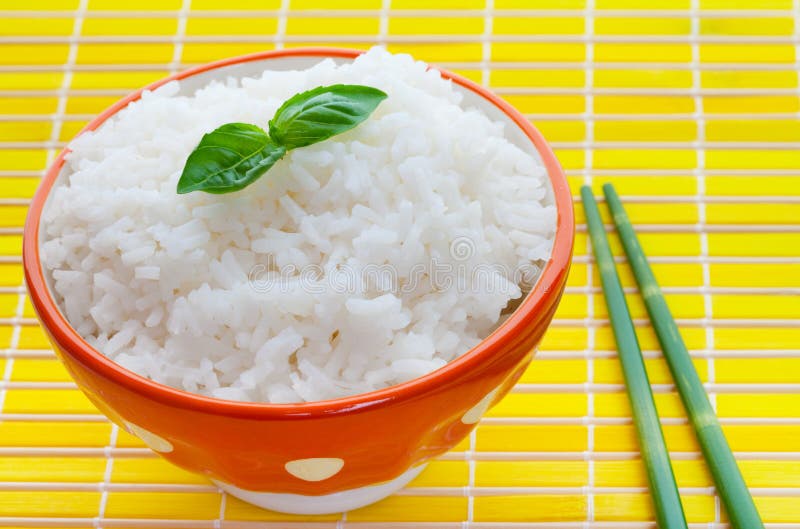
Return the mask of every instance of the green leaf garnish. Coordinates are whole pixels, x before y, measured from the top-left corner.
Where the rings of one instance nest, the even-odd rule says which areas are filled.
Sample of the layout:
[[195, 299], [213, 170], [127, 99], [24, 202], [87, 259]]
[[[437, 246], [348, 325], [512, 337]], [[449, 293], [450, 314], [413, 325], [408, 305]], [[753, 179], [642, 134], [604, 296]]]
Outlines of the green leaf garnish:
[[367, 86], [341, 84], [325, 87], [319, 87], [293, 96], [280, 107], [269, 124], [269, 133], [275, 142], [291, 149], [314, 144], [351, 129], [365, 120], [387, 96], [383, 91]]
[[198, 190], [218, 194], [226, 193], [242, 189], [256, 180], [279, 160], [286, 152], [285, 147], [274, 144], [266, 132], [256, 126], [242, 123], [230, 123], [222, 126], [204, 136], [199, 144], [188, 158], [178, 184], [177, 193], [182, 194]]
[[269, 134], [258, 126], [242, 123], [232, 123], [226, 124], [205, 135], [187, 160], [177, 186], [177, 192], [181, 194], [197, 191], [218, 194], [228, 193], [242, 189], [257, 180], [290, 150], [320, 142], [351, 129], [364, 121], [387, 96], [383, 91], [370, 87], [357, 85], [335, 85], [326, 87], [319, 87], [293, 96], [280, 107], [269, 124]]

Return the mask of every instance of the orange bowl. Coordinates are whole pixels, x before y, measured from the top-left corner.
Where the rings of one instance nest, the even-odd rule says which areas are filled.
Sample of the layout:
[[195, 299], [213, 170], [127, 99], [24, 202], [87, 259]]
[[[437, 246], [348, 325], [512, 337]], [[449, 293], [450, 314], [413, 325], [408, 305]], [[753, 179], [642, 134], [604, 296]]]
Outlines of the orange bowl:
[[[42, 212], [50, 192], [59, 180], [66, 152], [61, 153], [48, 170], [32, 202], [25, 225], [23, 248], [24, 272], [32, 303], [55, 351], [79, 387], [105, 415], [173, 463], [191, 471], [207, 475], [232, 494], [262, 506], [287, 512], [308, 513], [335, 512], [372, 503], [405, 485], [422, 469], [426, 461], [449, 450], [468, 435], [488, 408], [506, 394], [523, 373], [552, 318], [564, 288], [572, 254], [574, 224], [572, 200], [563, 170], [541, 134], [514, 108], [484, 88], [457, 75], [442, 71], [469, 104], [478, 106], [492, 118], [506, 123], [508, 139], [542, 160], [547, 170], [558, 215], [553, 253], [536, 284], [514, 313], [483, 341], [462, 356], [426, 376], [380, 390], [334, 400], [294, 404], [272, 404], [225, 401], [173, 389], [130, 372], [88, 345], [63, 317], [45, 279], [39, 257]], [[361, 52], [341, 49], [305, 48], [252, 54], [200, 66], [159, 81], [124, 98], [90, 122], [84, 130], [93, 130], [142, 94], [172, 80], [181, 80], [181, 91], [186, 94], [216, 78], [251, 76], [265, 69], [305, 69], [326, 56], [338, 61], [351, 61]]]

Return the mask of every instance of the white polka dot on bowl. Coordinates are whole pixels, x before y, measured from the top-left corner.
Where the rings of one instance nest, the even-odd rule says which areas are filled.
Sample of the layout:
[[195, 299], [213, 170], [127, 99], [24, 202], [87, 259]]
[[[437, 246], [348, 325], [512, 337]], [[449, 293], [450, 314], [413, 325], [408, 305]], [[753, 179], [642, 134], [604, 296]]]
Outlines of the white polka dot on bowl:
[[169, 441], [153, 433], [148, 430], [125, 420], [124, 423], [128, 432], [142, 440], [148, 447], [157, 452], [162, 453], [168, 453], [173, 451], [174, 447]]
[[288, 473], [296, 477], [305, 481], [321, 481], [330, 478], [339, 472], [344, 467], [344, 460], [339, 458], [310, 458], [290, 461], [285, 464], [285, 468]]
[[477, 404], [468, 410], [461, 418], [461, 422], [465, 424], [473, 424], [477, 423], [488, 409], [501, 387], [497, 387], [480, 400]]

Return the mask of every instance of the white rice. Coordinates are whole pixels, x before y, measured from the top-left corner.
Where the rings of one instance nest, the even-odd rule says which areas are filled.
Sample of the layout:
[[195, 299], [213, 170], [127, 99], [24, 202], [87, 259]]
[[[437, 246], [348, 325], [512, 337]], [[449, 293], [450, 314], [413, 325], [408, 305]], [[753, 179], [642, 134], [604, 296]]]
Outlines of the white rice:
[[[512, 272], [526, 269], [530, 280], [550, 255], [556, 215], [543, 166], [504, 138], [504, 127], [478, 110], [459, 106], [461, 97], [447, 81], [412, 58], [376, 49], [341, 67], [327, 59], [306, 71], [265, 71], [261, 77], [212, 83], [190, 97], [177, 95], [178, 83], [170, 83], [127, 107], [95, 132], [83, 134], [71, 143], [63, 183], [53, 190], [44, 214], [43, 264], [63, 313], [77, 331], [93, 346], [128, 369], [172, 387], [225, 399], [282, 403], [328, 399], [370, 391], [421, 376], [466, 352], [495, 328], [506, 305], [523, 294]], [[175, 194], [184, 162], [203, 134], [229, 121], [251, 122], [263, 127], [281, 103], [297, 92], [338, 83], [377, 86], [389, 95], [370, 118], [355, 129], [321, 143], [292, 151], [255, 184], [231, 195]]]

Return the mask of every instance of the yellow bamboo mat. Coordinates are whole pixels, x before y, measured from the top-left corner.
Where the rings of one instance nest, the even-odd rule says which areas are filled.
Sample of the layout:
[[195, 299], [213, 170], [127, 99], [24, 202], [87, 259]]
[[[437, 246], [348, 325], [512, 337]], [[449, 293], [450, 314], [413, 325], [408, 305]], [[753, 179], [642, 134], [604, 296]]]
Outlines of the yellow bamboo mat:
[[[49, 160], [93, 116], [128, 91], [190, 65], [248, 52], [308, 44], [366, 47], [377, 42], [459, 72], [496, 90], [530, 117], [552, 143], [574, 186], [614, 182], [625, 200], [768, 527], [800, 528], [800, 51], [800, 2], [796, 0], [305, 0], [0, 0], [0, 487], [0, 526], [214, 528], [278, 527], [370, 528], [651, 528], [653, 519], [605, 309], [589, 254], [584, 226], [580, 225], [569, 286], [536, 360], [515, 390], [482, 420], [476, 432], [399, 494], [376, 505], [341, 515], [300, 518], [260, 510], [221, 493], [204, 478], [188, 474], [155, 457], [137, 440], [109, 424], [75, 388], [51, 352], [21, 287], [20, 241], [26, 207]], [[695, 527], [725, 527], [726, 521], [639, 301], [630, 296], [689, 522]]]

